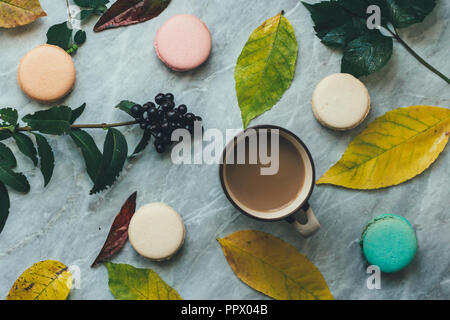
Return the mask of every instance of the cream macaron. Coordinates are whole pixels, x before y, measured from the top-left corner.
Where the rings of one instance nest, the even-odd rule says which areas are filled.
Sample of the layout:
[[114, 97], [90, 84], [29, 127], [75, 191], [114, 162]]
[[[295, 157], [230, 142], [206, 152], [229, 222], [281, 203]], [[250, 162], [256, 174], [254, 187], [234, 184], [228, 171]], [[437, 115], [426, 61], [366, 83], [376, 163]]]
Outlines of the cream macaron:
[[40, 102], [48, 103], [56, 101], [64, 97], [73, 89], [76, 78], [76, 71], [71, 56], [65, 51], [59, 47], [53, 45], [45, 44], [37, 47], [28, 52], [21, 60], [18, 69], [18, 83], [23, 92], [32, 99], [36, 100]]
[[370, 98], [368, 90], [362, 82], [350, 74], [342, 73], [338, 73], [327, 76], [317, 84], [312, 97], [312, 108], [314, 115], [319, 122], [326, 127], [336, 130], [346, 130], [354, 128], [363, 122], [370, 110]]
[[186, 71], [194, 69], [204, 63], [210, 55], [212, 43], [211, 36], [209, 30], [204, 22], [195, 16], [187, 14], [180, 14], [172, 17], [163, 24], [159, 29], [154, 40], [154, 47], [159, 58], [171, 69], [177, 71]]
[[128, 230], [129, 238], [131, 244], [136, 251], [141, 255], [151, 260], [160, 261], [170, 259], [183, 245], [186, 233], [184, 224], [179, 214], [172, 208], [166, 204], [162, 203], [150, 203], [140, 208], [133, 216], [130, 222]]

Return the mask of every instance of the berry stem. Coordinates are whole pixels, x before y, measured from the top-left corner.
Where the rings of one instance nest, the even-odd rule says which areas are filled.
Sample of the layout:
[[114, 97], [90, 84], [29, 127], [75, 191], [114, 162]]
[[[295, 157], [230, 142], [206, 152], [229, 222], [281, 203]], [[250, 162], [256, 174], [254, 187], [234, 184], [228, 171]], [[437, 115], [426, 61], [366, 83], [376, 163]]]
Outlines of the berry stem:
[[135, 120], [133, 121], [124, 122], [107, 124], [106, 123], [98, 124], [87, 124], [75, 125], [71, 125], [71, 128], [77, 129], [76, 128], [80, 129], [85, 128], [101, 128], [105, 129], [106, 128], [117, 127], [133, 125], [138, 124], [138, 121]]
[[395, 27], [393, 32], [390, 28], [386, 27], [388, 31], [393, 37], [395, 39], [414, 57], [423, 65], [429, 69], [431, 71], [437, 75], [449, 84], [450, 84], [450, 79], [442, 73], [432, 66], [416, 53], [404, 40], [400, 37], [396, 28]]
[[66, 5], [68, 13], [68, 15], [70, 23], [72, 23], [72, 16], [70, 10], [69, 0], [66, 0]]
[[[138, 124], [138, 121], [134, 120], [135, 121], [132, 121], [116, 123], [106, 124], [108, 123], [96, 124], [89, 124], [71, 125], [70, 128], [75, 129], [93, 129], [97, 128], [104, 129], [108, 128], [126, 126]], [[27, 132], [37, 131], [28, 126], [24, 126], [26, 127], [20, 127], [15, 129], [16, 132], [24, 131]], [[9, 131], [9, 128], [3, 127], [4, 128], [0, 128], [0, 131]]]

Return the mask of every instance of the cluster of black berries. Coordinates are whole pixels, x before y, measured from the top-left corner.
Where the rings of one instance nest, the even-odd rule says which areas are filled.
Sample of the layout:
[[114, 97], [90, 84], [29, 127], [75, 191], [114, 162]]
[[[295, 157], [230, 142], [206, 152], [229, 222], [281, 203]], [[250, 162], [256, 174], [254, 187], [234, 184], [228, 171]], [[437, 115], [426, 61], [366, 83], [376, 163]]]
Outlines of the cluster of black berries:
[[143, 130], [149, 130], [155, 138], [155, 142], [154, 144], [157, 152], [161, 153], [165, 152], [172, 143], [171, 136], [174, 130], [182, 128], [187, 130], [192, 134], [194, 130], [194, 121], [202, 121], [201, 117], [196, 116], [192, 113], [186, 112], [188, 111], [186, 105], [182, 104], [175, 108], [174, 95], [170, 93], [165, 94], [159, 93], [155, 98], [156, 104], [152, 102], [148, 102], [142, 105], [135, 104], [131, 109], [132, 116], [136, 119]]

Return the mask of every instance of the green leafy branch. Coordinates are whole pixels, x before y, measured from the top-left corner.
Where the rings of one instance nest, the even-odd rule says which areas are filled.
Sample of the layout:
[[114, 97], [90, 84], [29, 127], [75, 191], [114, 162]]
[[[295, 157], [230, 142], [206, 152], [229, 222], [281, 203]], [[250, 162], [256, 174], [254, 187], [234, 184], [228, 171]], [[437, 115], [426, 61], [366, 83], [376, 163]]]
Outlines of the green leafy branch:
[[[332, 0], [311, 4], [302, 2], [310, 14], [315, 25], [314, 29], [317, 35], [325, 45], [343, 50], [343, 57], [341, 63], [341, 72], [350, 73], [357, 77], [366, 76], [379, 70], [386, 65], [392, 56], [394, 39], [398, 42], [424, 66], [450, 84], [450, 79], [427, 62], [421, 57], [400, 37], [398, 30], [423, 21], [428, 14], [432, 12], [436, 5], [437, 0], [416, 0], [412, 1], [396, 0]], [[386, 30], [392, 37], [383, 35], [379, 30], [369, 30], [366, 23], [369, 16], [366, 12], [369, 5], [377, 5], [381, 12], [381, 30]]]
[[72, 22], [74, 18], [83, 21], [95, 15], [99, 16], [106, 12], [107, 10], [106, 4], [109, 3], [109, 0], [74, 0], [75, 4], [79, 6], [81, 9], [77, 17], [72, 17], [69, 7], [69, 0], [66, 0], [66, 4], [68, 12], [68, 20], [50, 27], [47, 33], [47, 43], [58, 46], [65, 50], [70, 54], [75, 53], [78, 49], [86, 40], [86, 32], [82, 30], [77, 30], [73, 37], [73, 29]]
[[[20, 126], [18, 120], [19, 119], [17, 110], [12, 108], [0, 108], [0, 141], [11, 139], [15, 142], [19, 151], [33, 162], [35, 166], [39, 164], [44, 180], [44, 187], [49, 183], [53, 174], [55, 160], [53, 151], [47, 139], [44, 135], [69, 136], [80, 150], [84, 159], [87, 172], [93, 183], [90, 193], [93, 194], [106, 189], [114, 183], [122, 170], [128, 155], [128, 144], [122, 133], [115, 128], [139, 123], [135, 120], [117, 123], [83, 124], [75, 124], [76, 120], [81, 116], [87, 104], [83, 105], [75, 109], [65, 106], [57, 106], [44, 111], [39, 111], [33, 114], [25, 115], [22, 119], [26, 126]], [[2, 231], [9, 213], [10, 201], [7, 187], [23, 193], [29, 193], [30, 185], [24, 174], [15, 170], [17, 166], [16, 156], [6, 144], [0, 142], [0, 233]], [[83, 129], [95, 129], [97, 128], [107, 130], [102, 153], [98, 148], [91, 135]], [[141, 140], [133, 152], [132, 156], [144, 150], [148, 144], [152, 135], [149, 131], [145, 130]], [[131, 115], [131, 107], [136, 103], [129, 101], [123, 101], [116, 107]]]

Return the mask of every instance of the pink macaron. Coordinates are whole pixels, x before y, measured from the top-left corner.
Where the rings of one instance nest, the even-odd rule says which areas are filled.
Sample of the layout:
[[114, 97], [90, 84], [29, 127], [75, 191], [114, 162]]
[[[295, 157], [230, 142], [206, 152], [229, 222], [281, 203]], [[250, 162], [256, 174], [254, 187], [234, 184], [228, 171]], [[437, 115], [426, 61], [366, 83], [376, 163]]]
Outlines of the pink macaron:
[[193, 15], [181, 14], [172, 17], [163, 24], [157, 32], [154, 42], [155, 49], [158, 56], [168, 67], [176, 71], [186, 71], [194, 69], [204, 63], [209, 57], [211, 50], [211, 36], [207, 27], [203, 21]]

